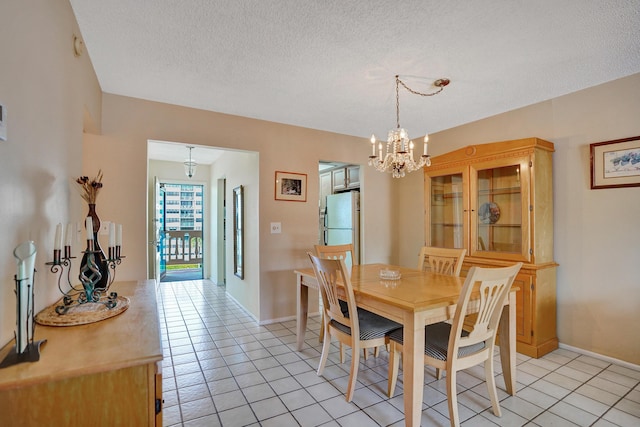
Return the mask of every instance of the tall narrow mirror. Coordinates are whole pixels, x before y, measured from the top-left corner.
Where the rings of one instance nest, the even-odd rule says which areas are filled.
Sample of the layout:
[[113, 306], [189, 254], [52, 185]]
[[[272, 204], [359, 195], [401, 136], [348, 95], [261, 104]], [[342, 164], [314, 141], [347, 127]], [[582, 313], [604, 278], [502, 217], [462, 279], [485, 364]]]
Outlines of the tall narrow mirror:
[[244, 271], [243, 250], [244, 246], [243, 241], [243, 228], [244, 226], [243, 221], [244, 213], [243, 186], [241, 185], [233, 189], [233, 213], [234, 247], [234, 274], [239, 278], [244, 279]]

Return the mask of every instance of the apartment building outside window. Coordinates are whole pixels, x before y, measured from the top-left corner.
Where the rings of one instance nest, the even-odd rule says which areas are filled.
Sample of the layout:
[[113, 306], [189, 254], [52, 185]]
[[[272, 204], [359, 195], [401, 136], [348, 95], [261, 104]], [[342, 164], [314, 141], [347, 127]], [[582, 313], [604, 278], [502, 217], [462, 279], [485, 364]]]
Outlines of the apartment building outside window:
[[165, 230], [194, 230], [201, 231], [203, 223], [203, 185], [177, 184], [173, 184], [165, 183]]

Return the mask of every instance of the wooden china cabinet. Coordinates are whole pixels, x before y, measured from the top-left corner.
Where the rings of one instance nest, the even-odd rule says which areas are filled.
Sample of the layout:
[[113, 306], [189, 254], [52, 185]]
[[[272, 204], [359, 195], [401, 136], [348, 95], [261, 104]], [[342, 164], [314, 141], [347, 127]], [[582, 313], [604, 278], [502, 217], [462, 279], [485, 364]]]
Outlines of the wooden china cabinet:
[[431, 166], [425, 169], [425, 195], [426, 245], [449, 248], [467, 248], [467, 253], [461, 275], [465, 276], [472, 266], [490, 267], [507, 266], [521, 260], [524, 264], [514, 284], [521, 290], [517, 293], [517, 351], [532, 357], [539, 357], [557, 348], [556, 323], [556, 264], [553, 258], [553, 194], [552, 163], [553, 143], [536, 138], [524, 139], [469, 146], [431, 159]]

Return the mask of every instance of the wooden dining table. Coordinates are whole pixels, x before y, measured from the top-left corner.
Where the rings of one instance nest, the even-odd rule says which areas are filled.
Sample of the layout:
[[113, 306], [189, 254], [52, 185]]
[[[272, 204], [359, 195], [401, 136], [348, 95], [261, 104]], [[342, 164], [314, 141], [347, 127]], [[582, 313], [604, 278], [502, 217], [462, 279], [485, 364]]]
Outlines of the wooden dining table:
[[[404, 410], [406, 426], [420, 426], [424, 380], [424, 362], [425, 326], [453, 318], [457, 302], [465, 279], [403, 267], [383, 264], [364, 264], [352, 266], [350, 274], [357, 305], [402, 324], [404, 328], [403, 372], [404, 384]], [[516, 311], [515, 296], [516, 288], [512, 290], [504, 306], [499, 326], [499, 340], [501, 364], [507, 392], [513, 396], [516, 392], [516, 340], [515, 319]], [[318, 290], [318, 284], [312, 268], [295, 270], [297, 285], [297, 350], [302, 351], [308, 316], [309, 288]], [[401, 276], [400, 280], [382, 280], [379, 272], [384, 269], [399, 271]], [[471, 296], [467, 314], [477, 312], [479, 308], [479, 291], [474, 291]]]

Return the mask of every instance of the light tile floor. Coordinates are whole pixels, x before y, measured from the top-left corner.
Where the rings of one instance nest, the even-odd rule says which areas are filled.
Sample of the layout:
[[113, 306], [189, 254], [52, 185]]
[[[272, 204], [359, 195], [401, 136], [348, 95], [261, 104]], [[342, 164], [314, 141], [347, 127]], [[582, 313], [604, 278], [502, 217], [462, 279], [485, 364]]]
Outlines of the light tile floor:
[[[348, 377], [349, 362], [339, 365], [338, 349], [335, 345], [322, 378], [316, 375], [321, 349], [318, 339], [319, 318], [309, 318], [305, 349], [299, 353], [295, 349], [295, 320], [260, 326], [221, 288], [206, 280], [194, 281], [162, 283], [159, 287], [159, 310], [163, 348], [164, 426], [274, 426], [404, 426], [401, 376], [393, 399], [386, 398], [388, 353], [383, 349], [378, 358], [370, 357], [360, 365], [357, 388], [352, 403], [347, 403], [344, 398]], [[640, 426], [640, 372], [599, 359], [560, 349], [537, 360], [518, 354], [517, 378], [518, 390], [516, 397], [505, 394], [502, 376], [497, 379], [502, 415], [499, 419], [492, 414], [481, 365], [461, 373], [458, 378], [459, 410], [462, 426]], [[422, 420], [422, 426], [449, 426], [445, 381], [435, 379], [433, 370], [426, 367]], [[500, 372], [499, 360], [495, 369]]]

